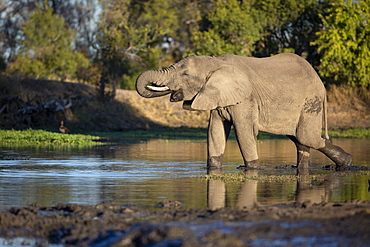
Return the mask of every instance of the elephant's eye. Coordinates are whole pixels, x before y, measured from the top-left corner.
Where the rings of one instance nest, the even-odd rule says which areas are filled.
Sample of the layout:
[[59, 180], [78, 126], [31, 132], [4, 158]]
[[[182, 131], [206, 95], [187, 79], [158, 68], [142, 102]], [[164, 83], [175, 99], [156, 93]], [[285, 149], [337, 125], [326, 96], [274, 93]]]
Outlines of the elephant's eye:
[[183, 72], [182, 75], [184, 76], [188, 76], [189, 75], [187, 70]]

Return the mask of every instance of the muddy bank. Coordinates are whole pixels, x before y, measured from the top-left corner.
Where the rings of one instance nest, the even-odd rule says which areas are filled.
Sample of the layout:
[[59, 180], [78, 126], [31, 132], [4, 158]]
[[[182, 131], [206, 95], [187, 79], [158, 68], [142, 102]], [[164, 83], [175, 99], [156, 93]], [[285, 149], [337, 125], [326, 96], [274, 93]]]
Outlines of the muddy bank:
[[17, 241], [22, 244], [45, 246], [45, 244], [59, 244], [63, 246], [274, 246], [370, 246], [370, 201], [363, 201], [359, 200], [340, 203], [326, 203], [314, 204], [309, 201], [302, 203], [284, 204], [264, 207], [256, 205], [252, 208], [224, 208], [216, 210], [202, 209], [181, 209], [178, 203], [166, 202], [158, 205], [166, 208], [157, 208], [153, 211], [139, 208], [108, 203], [92, 206], [85, 206], [73, 204], [60, 204], [53, 207], [41, 207], [34, 205], [23, 208], [13, 208], [7, 211], [0, 212], [0, 243], [7, 244]]
[[[171, 103], [168, 96], [150, 99], [141, 98], [135, 91], [122, 90], [118, 89], [114, 99], [104, 102], [99, 102], [96, 96], [97, 90], [94, 86], [76, 83], [42, 80], [32, 80], [28, 79], [18, 80], [2, 76], [0, 76], [0, 127], [5, 129], [43, 128], [58, 131], [60, 122], [63, 119], [72, 133], [82, 130], [87, 131], [120, 131], [136, 129], [149, 129], [153, 127], [207, 127], [209, 113], [205, 111], [186, 111], [182, 109], [182, 103]], [[329, 127], [347, 128], [352, 127], [370, 127], [370, 91], [366, 88], [345, 89], [333, 86], [328, 89], [328, 113]], [[63, 100], [71, 99], [74, 103], [62, 115], [58, 112], [53, 112], [51, 108], [35, 107], [44, 105], [48, 102]]]

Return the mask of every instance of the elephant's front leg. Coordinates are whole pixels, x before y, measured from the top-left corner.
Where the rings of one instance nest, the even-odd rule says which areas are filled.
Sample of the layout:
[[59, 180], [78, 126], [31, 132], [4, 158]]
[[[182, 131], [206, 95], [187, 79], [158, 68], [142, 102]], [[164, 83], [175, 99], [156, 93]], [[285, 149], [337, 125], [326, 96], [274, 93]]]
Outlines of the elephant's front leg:
[[246, 169], [250, 168], [254, 169], [259, 167], [259, 164], [257, 148], [257, 142], [256, 142], [258, 131], [254, 123], [253, 118], [253, 108], [249, 111], [238, 110], [238, 107], [234, 107], [233, 123], [235, 130], [236, 136], [239, 146], [244, 161], [244, 165]]
[[212, 110], [211, 112], [208, 129], [208, 152], [207, 169], [221, 169], [222, 165], [222, 158], [225, 150], [226, 144], [227, 139], [229, 135], [232, 123], [223, 119], [219, 114], [217, 110]]
[[244, 162], [244, 167], [247, 169], [255, 169], [259, 167], [259, 163], [258, 156], [256, 140], [256, 134], [254, 133], [253, 126], [239, 125], [234, 123], [235, 130], [236, 136]]

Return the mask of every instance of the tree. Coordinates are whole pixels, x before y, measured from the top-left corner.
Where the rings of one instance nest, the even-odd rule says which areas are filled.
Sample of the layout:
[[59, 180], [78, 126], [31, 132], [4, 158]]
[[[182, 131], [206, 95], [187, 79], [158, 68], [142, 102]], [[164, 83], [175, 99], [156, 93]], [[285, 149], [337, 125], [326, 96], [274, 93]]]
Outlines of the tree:
[[[136, 77], [145, 69], [159, 69], [163, 66], [162, 62], [165, 56], [165, 49], [171, 41], [170, 37], [175, 35], [177, 28], [177, 22], [176, 9], [170, 11], [175, 3], [164, 0], [151, 0], [150, 2], [141, 0], [108, 0], [103, 2], [103, 12], [98, 27], [97, 43], [96, 47], [98, 60], [101, 65], [102, 69], [101, 77], [99, 83], [99, 94], [102, 99], [108, 97], [114, 96], [114, 89], [118, 83], [121, 84], [121, 88], [130, 89], [134, 89], [135, 81]], [[105, 95], [105, 87], [110, 84], [114, 88], [110, 95]]]
[[[134, 58], [141, 47], [145, 47], [150, 33], [150, 28], [147, 26], [136, 26], [135, 22], [131, 21], [130, 16], [131, 0], [109, 0], [103, 2], [103, 12], [101, 15], [98, 25], [98, 31], [96, 39], [97, 43], [95, 47], [97, 52], [98, 60], [101, 65], [101, 76], [98, 85], [99, 91], [98, 95], [101, 100], [109, 99], [115, 96], [115, 89], [122, 75], [122, 65], [124, 60], [130, 58], [128, 57]], [[109, 96], [105, 93], [105, 89], [108, 84], [112, 85], [113, 89]]]
[[263, 57], [284, 52], [292, 52], [304, 57], [313, 65], [317, 65], [319, 59], [317, 54], [316, 47], [312, 46], [310, 43], [316, 39], [316, 32], [322, 28], [322, 23], [319, 17], [319, 15], [327, 6], [329, 0], [254, 0], [252, 6], [258, 11], [260, 18], [263, 18], [264, 22], [264, 29], [262, 38], [256, 43], [256, 49], [253, 54], [254, 56]]
[[6, 63], [15, 61], [22, 40], [19, 38], [23, 36], [22, 28], [25, 22], [27, 23], [31, 15], [37, 10], [38, 6], [48, 5], [53, 9], [53, 13], [63, 17], [67, 28], [72, 29], [76, 31], [76, 39], [74, 42], [74, 46], [75, 50], [82, 52], [90, 58], [92, 57], [91, 40], [96, 27], [95, 25], [97, 14], [100, 8], [97, 0], [22, 0], [13, 1], [5, 0], [0, 0], [0, 53], [3, 57], [3, 59]]
[[88, 61], [83, 54], [74, 51], [72, 45], [75, 40], [75, 31], [67, 28], [63, 17], [54, 14], [52, 8], [45, 4], [44, 6], [38, 5], [37, 9], [32, 13], [27, 23], [21, 28], [24, 36], [17, 58], [8, 70], [11, 73], [17, 72], [29, 77], [54, 79], [55, 78], [65, 79], [68, 77], [73, 78], [79, 66], [84, 67], [88, 65]]
[[366, 0], [352, 1], [354, 0], [336, 0], [328, 10], [328, 15], [320, 15], [324, 26], [322, 30], [317, 33], [318, 39], [311, 44], [318, 46], [318, 50], [322, 55], [320, 68], [319, 72], [321, 76], [325, 77], [329, 80], [333, 80], [338, 83], [344, 83], [351, 86], [363, 86], [370, 85], [370, 51], [369, 47], [370, 27], [369, 23], [370, 17], [370, 2]]
[[213, 10], [209, 12], [204, 21], [206, 28], [194, 33], [192, 38], [193, 46], [188, 53], [191, 54], [191, 53], [207, 55], [218, 55], [225, 54], [250, 55], [254, 49], [254, 44], [260, 37], [262, 26], [255, 17], [255, 13], [251, 7], [249, 2], [242, 2], [235, 0], [218, 0], [214, 5]]

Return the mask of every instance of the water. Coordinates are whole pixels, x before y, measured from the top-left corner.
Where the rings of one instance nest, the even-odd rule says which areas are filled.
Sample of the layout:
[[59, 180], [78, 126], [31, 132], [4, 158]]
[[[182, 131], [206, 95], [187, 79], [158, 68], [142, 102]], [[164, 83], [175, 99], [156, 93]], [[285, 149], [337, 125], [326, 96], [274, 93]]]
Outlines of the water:
[[[268, 205], [310, 200], [314, 202], [342, 201], [360, 199], [369, 200], [368, 184], [369, 174], [357, 171], [345, 172], [326, 171], [319, 168], [332, 162], [319, 152], [313, 151], [311, 174], [326, 174], [325, 179], [313, 179], [302, 181], [293, 180], [281, 181], [266, 181], [224, 182], [217, 180], [208, 181], [198, 176], [206, 174], [206, 141], [184, 140], [169, 141], [152, 140], [145, 142], [125, 142], [118, 145], [109, 145], [80, 148], [68, 146], [60, 146], [0, 147], [0, 182], [0, 210], [12, 207], [22, 207], [36, 202], [44, 207], [62, 203], [99, 204], [110, 200], [120, 204], [150, 208], [158, 202], [166, 200], [178, 200], [188, 208], [216, 208], [234, 206], [244, 207], [255, 204]], [[287, 164], [295, 164], [295, 146], [290, 140], [262, 140], [258, 145], [260, 160], [264, 170], [253, 173], [263, 175], [283, 175], [296, 174], [294, 169], [275, 169], [275, 167]], [[344, 139], [333, 142], [352, 154], [355, 166], [370, 166], [370, 140]], [[236, 141], [229, 141], [227, 147], [223, 163], [223, 172], [232, 173], [241, 172], [235, 168], [243, 163]]]

